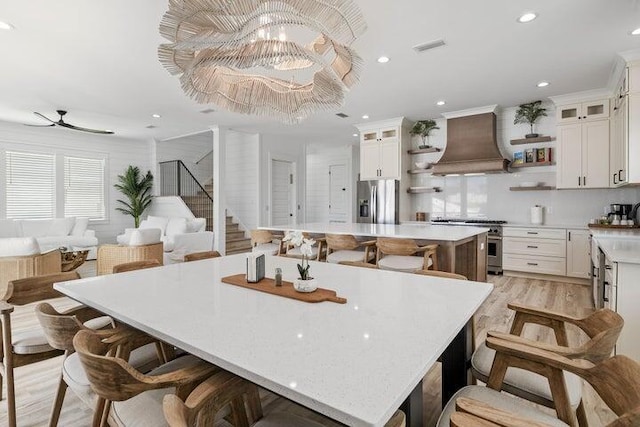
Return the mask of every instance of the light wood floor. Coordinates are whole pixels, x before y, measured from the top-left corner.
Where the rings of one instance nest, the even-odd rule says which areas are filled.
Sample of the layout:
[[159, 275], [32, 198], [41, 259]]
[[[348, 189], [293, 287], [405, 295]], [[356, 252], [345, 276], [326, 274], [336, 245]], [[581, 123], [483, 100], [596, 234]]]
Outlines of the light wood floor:
[[[497, 330], [508, 331], [513, 315], [506, 307], [507, 302], [512, 301], [549, 307], [575, 315], [580, 309], [591, 307], [590, 288], [586, 286], [513, 277], [489, 276], [489, 280], [495, 285], [494, 291], [478, 311], [475, 317], [477, 332], [477, 343], [481, 344], [487, 330]], [[44, 426], [48, 424], [49, 414], [60, 370], [61, 357], [19, 368], [15, 371], [17, 402], [18, 425], [22, 427], [37, 426]], [[440, 367], [437, 363], [427, 374], [423, 383], [425, 418], [425, 426], [434, 426], [440, 413]], [[91, 409], [87, 407], [69, 390], [65, 399], [59, 425], [64, 426], [89, 426], [91, 421]], [[306, 409], [265, 391], [263, 403], [265, 412], [290, 411], [312, 418], [327, 426], [337, 426], [338, 424]], [[603, 426], [614, 418], [613, 414], [601, 401], [589, 386], [585, 384], [585, 401], [591, 427]], [[14, 328], [27, 328], [36, 323], [33, 306], [19, 307], [13, 318]], [[551, 334], [541, 328], [529, 327], [525, 331], [525, 337], [546, 340], [551, 339]], [[80, 274], [85, 277], [95, 274], [95, 261], [86, 263], [79, 270]], [[6, 399], [0, 402], [0, 426], [7, 426]], [[577, 331], [570, 331], [570, 340], [579, 340]], [[67, 300], [59, 305], [70, 305]]]

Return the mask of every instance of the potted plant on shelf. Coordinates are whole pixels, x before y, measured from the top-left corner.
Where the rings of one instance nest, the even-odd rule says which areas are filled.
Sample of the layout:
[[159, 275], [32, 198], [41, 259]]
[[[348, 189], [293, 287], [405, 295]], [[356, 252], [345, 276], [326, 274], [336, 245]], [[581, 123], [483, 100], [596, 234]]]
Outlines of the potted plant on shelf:
[[296, 231], [292, 232], [287, 232], [282, 241], [288, 241], [296, 247], [300, 247], [300, 251], [302, 256], [302, 260], [301, 264], [296, 264], [299, 272], [299, 278], [293, 281], [293, 286], [296, 291], [303, 292], [314, 292], [317, 288], [316, 282], [314, 278], [310, 276], [310, 272], [309, 257], [311, 257], [313, 252], [312, 247], [315, 243], [314, 239], [306, 238], [301, 231]]
[[525, 138], [536, 138], [540, 135], [534, 132], [534, 125], [539, 118], [546, 116], [546, 108], [541, 107], [542, 101], [538, 100], [530, 103], [521, 104], [515, 114], [514, 124], [529, 124], [531, 133], [525, 135]]
[[426, 120], [420, 120], [416, 122], [410, 131], [410, 135], [419, 135], [421, 138], [422, 144], [418, 146], [418, 149], [422, 149], [429, 148], [428, 142], [428, 138], [432, 130], [440, 129], [437, 125], [435, 121], [436, 120], [428, 119]]
[[150, 192], [153, 185], [153, 176], [149, 170], [145, 176], [141, 177], [140, 168], [130, 165], [123, 175], [118, 175], [119, 184], [114, 184], [114, 187], [120, 191], [128, 199], [127, 201], [117, 200], [122, 206], [115, 209], [126, 215], [131, 215], [134, 219], [135, 227], [138, 228], [140, 223], [140, 219], [144, 211], [150, 204], [152, 200], [152, 196]]

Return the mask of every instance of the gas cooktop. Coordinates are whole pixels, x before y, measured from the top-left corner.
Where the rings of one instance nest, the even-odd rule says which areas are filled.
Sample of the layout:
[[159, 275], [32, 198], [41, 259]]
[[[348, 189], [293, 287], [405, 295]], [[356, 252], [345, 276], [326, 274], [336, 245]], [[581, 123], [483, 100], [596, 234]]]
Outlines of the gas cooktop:
[[447, 223], [470, 224], [506, 224], [508, 221], [500, 220], [476, 219], [459, 219], [461, 218], [455, 219], [456, 218], [448, 219], [440, 218], [431, 220], [432, 223]]

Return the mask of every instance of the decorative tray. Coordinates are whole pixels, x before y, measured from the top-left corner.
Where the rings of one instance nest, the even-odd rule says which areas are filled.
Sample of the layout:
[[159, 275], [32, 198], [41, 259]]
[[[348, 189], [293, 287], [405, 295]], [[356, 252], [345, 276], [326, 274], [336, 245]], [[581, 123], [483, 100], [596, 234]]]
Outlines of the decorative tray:
[[589, 228], [598, 229], [640, 229], [640, 225], [622, 225], [600, 224], [589, 224], [588, 226]]
[[292, 283], [287, 281], [282, 280], [282, 286], [275, 286], [275, 280], [271, 278], [264, 278], [260, 281], [256, 283], [247, 283], [245, 274], [237, 274], [230, 276], [224, 277], [220, 280], [225, 283], [255, 290], [267, 293], [310, 303], [317, 303], [327, 301], [343, 304], [347, 302], [347, 298], [337, 297], [336, 291], [322, 288], [317, 288], [314, 292], [306, 293], [302, 293], [295, 290]]

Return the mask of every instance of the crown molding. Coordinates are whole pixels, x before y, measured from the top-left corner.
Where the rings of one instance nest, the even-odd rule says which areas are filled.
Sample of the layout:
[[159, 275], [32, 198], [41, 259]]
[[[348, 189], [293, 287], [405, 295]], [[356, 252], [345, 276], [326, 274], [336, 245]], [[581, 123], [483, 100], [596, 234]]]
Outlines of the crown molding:
[[442, 113], [442, 116], [446, 118], [446, 119], [450, 119], [481, 114], [489, 113], [493, 113], [495, 114], [498, 108], [497, 103], [492, 105], [472, 108], [468, 109]]

